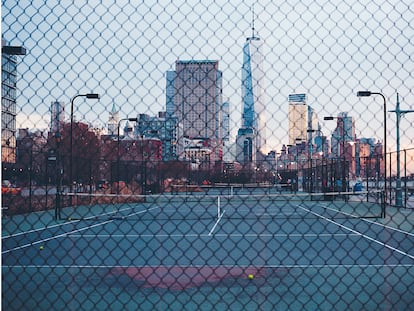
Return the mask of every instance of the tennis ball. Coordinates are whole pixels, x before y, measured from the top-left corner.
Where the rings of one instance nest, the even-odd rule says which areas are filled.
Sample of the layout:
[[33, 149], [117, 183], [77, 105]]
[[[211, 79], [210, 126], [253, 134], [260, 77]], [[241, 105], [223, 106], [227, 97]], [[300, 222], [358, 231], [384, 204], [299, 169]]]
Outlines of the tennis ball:
[[40, 246], [39, 249], [42, 250], [44, 249], [44, 246]]
[[254, 275], [253, 274], [249, 274], [248, 277], [249, 280], [253, 280], [254, 279]]

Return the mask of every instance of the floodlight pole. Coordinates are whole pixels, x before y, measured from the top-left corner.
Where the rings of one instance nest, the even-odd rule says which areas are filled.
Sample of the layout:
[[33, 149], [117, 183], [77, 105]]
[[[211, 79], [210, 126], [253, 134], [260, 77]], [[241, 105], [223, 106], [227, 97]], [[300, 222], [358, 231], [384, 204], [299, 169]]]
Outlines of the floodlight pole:
[[73, 108], [74, 100], [79, 97], [85, 97], [89, 99], [99, 99], [99, 94], [93, 93], [88, 93], [86, 94], [79, 94], [74, 96], [71, 100], [70, 124], [70, 172], [69, 176], [70, 188], [70, 192], [72, 192], [73, 182], [73, 123], [74, 115]]
[[386, 204], [387, 198], [387, 153], [386, 155], [387, 149], [387, 115], [386, 100], [385, 96], [381, 93], [377, 92], [363, 91], [358, 91], [357, 94], [358, 97], [368, 97], [372, 95], [379, 95], [382, 97], [383, 101], [383, 105], [384, 121], [383, 119], [384, 125], [384, 152], [383, 150], [384, 156], [384, 199]]
[[61, 166], [60, 153], [60, 145], [62, 137], [61, 136], [59, 132], [55, 133], [56, 155], [55, 161], [56, 169], [56, 186], [55, 207], [55, 220], [60, 220], [61, 218], [61, 186], [62, 180], [63, 170]]
[[397, 155], [397, 169], [396, 190], [396, 206], [401, 208], [402, 204], [402, 189], [401, 184], [400, 163], [400, 131], [399, 127], [402, 114], [414, 112], [414, 110], [400, 110], [399, 95], [397, 92], [397, 97], [396, 108], [395, 110], [391, 110], [388, 112], [395, 112], [396, 114], [396, 133]]

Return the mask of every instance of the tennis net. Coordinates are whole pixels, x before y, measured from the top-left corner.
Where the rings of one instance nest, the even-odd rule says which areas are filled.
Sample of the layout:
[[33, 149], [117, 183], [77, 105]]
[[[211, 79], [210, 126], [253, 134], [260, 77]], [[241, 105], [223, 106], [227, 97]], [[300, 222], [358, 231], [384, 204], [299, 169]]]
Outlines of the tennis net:
[[131, 220], [194, 220], [226, 218], [237, 219], [295, 219], [318, 218], [380, 218], [385, 216], [385, 205], [382, 191], [355, 192], [309, 193], [242, 195], [213, 195], [206, 193], [182, 194], [132, 195], [100, 194], [70, 193], [62, 194], [63, 206], [60, 211], [61, 218], [72, 220], [78, 219], [89, 220], [108, 219]]

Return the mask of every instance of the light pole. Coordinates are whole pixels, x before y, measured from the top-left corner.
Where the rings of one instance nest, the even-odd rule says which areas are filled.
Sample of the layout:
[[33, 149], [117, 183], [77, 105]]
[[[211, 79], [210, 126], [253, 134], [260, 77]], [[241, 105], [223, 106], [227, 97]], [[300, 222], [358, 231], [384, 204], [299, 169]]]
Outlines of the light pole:
[[69, 179], [70, 185], [70, 192], [72, 192], [73, 182], [73, 120], [74, 116], [73, 109], [74, 100], [79, 97], [85, 97], [88, 99], [99, 99], [99, 94], [93, 93], [88, 93], [86, 94], [79, 94], [74, 96], [71, 100], [70, 124], [70, 175]]
[[312, 166], [313, 154], [313, 144], [312, 139], [313, 134], [311, 134], [318, 131], [311, 128], [309, 129], [307, 129], [308, 137], [308, 190], [311, 194], [313, 191], [313, 170]]
[[119, 191], [120, 173], [120, 125], [122, 121], [138, 122], [138, 118], [124, 118], [120, 120], [119, 119], [117, 130], [117, 192], [119, 195]]
[[61, 187], [63, 171], [61, 164], [60, 155], [60, 145], [62, 137], [61, 136], [59, 132], [58, 132], [56, 133], [55, 133], [56, 155], [55, 161], [56, 165], [56, 187], [55, 208], [55, 220], [60, 220], [61, 218], [61, 213], [60, 215], [61, 207]]
[[396, 133], [397, 155], [397, 169], [396, 190], [396, 206], [401, 208], [402, 204], [402, 191], [401, 184], [400, 163], [400, 133], [399, 128], [401, 117], [403, 114], [414, 112], [414, 110], [401, 110], [400, 107], [399, 99], [399, 95], [397, 92], [397, 99], [396, 108], [395, 110], [391, 110], [388, 112], [395, 112], [396, 114]]
[[383, 101], [383, 105], [384, 121], [383, 119], [384, 125], [384, 176], [384, 198], [386, 204], [387, 198], [387, 167], [386, 162], [387, 162], [386, 158], [387, 146], [387, 115], [386, 100], [385, 96], [381, 93], [377, 92], [365, 91], [358, 91], [357, 94], [358, 97], [369, 97], [372, 95], [379, 95], [382, 97]]
[[[295, 172], [294, 176], [290, 176], [292, 177], [292, 190], [295, 194], [298, 187], [299, 177], [298, 179], [299, 171], [299, 146], [297, 142], [295, 145], [288, 144], [287, 147], [290, 148], [294, 148], [295, 152], [294, 156], [294, 160], [295, 161], [291, 162], [291, 167], [294, 163], [295, 165]], [[301, 140], [297, 138], [296, 141], [301, 141]], [[290, 150], [288, 149], [289, 150], [289, 154], [290, 154]]]

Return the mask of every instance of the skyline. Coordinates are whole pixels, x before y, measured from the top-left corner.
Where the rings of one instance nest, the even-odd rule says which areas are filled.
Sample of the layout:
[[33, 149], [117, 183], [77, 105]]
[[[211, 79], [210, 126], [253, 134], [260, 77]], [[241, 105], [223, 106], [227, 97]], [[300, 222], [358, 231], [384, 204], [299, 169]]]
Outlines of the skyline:
[[[92, 122], [106, 122], [113, 102], [128, 116], [165, 110], [165, 72], [172, 70], [176, 59], [218, 59], [220, 69], [223, 73], [223, 100], [230, 102], [232, 129], [241, 127], [241, 85], [242, 47], [251, 30], [251, 4], [236, 1], [220, 4], [209, 0], [207, 4], [195, 3], [192, 7], [179, 3], [162, 5], [148, 1], [135, 7], [125, 1], [106, 5], [91, 1], [82, 11], [74, 5], [51, 2], [34, 10], [23, 10], [34, 14], [23, 18], [25, 24], [15, 23], [11, 19], [16, 14], [11, 0], [3, 3], [3, 35], [12, 44], [23, 44], [29, 53], [18, 61], [18, 87], [21, 91], [17, 98], [19, 124], [25, 118], [29, 128], [34, 128], [39, 118], [49, 124], [49, 116], [45, 116], [51, 102], [57, 100], [67, 103], [79, 92], [93, 91], [102, 95], [101, 99], [91, 108], [87, 102], [77, 101], [75, 118]], [[382, 141], [382, 107], [380, 98], [358, 99], [355, 93], [360, 90], [381, 91], [387, 99], [388, 110], [394, 110], [398, 91], [402, 109], [413, 109], [414, 62], [409, 57], [414, 50], [410, 39], [414, 33], [409, 21], [414, 20], [413, 8], [400, 1], [381, 6], [382, 14], [376, 18], [368, 12], [376, 12], [378, 6], [373, 0], [364, 6], [357, 2], [333, 4], [314, 2], [307, 7], [297, 0], [277, 5], [267, 1], [257, 1], [255, 5], [255, 30], [264, 42], [265, 90], [267, 114], [267, 134], [271, 149], [280, 149], [287, 135], [288, 95], [292, 93], [307, 93], [309, 103], [321, 119], [325, 116], [346, 112], [356, 118], [357, 136], [374, 137]], [[409, 134], [413, 124], [413, 116], [408, 115], [401, 118], [401, 148], [413, 146], [413, 139]], [[387, 113], [388, 129], [388, 151], [395, 150], [395, 113]], [[333, 132], [334, 124], [320, 121], [327, 137]]]

